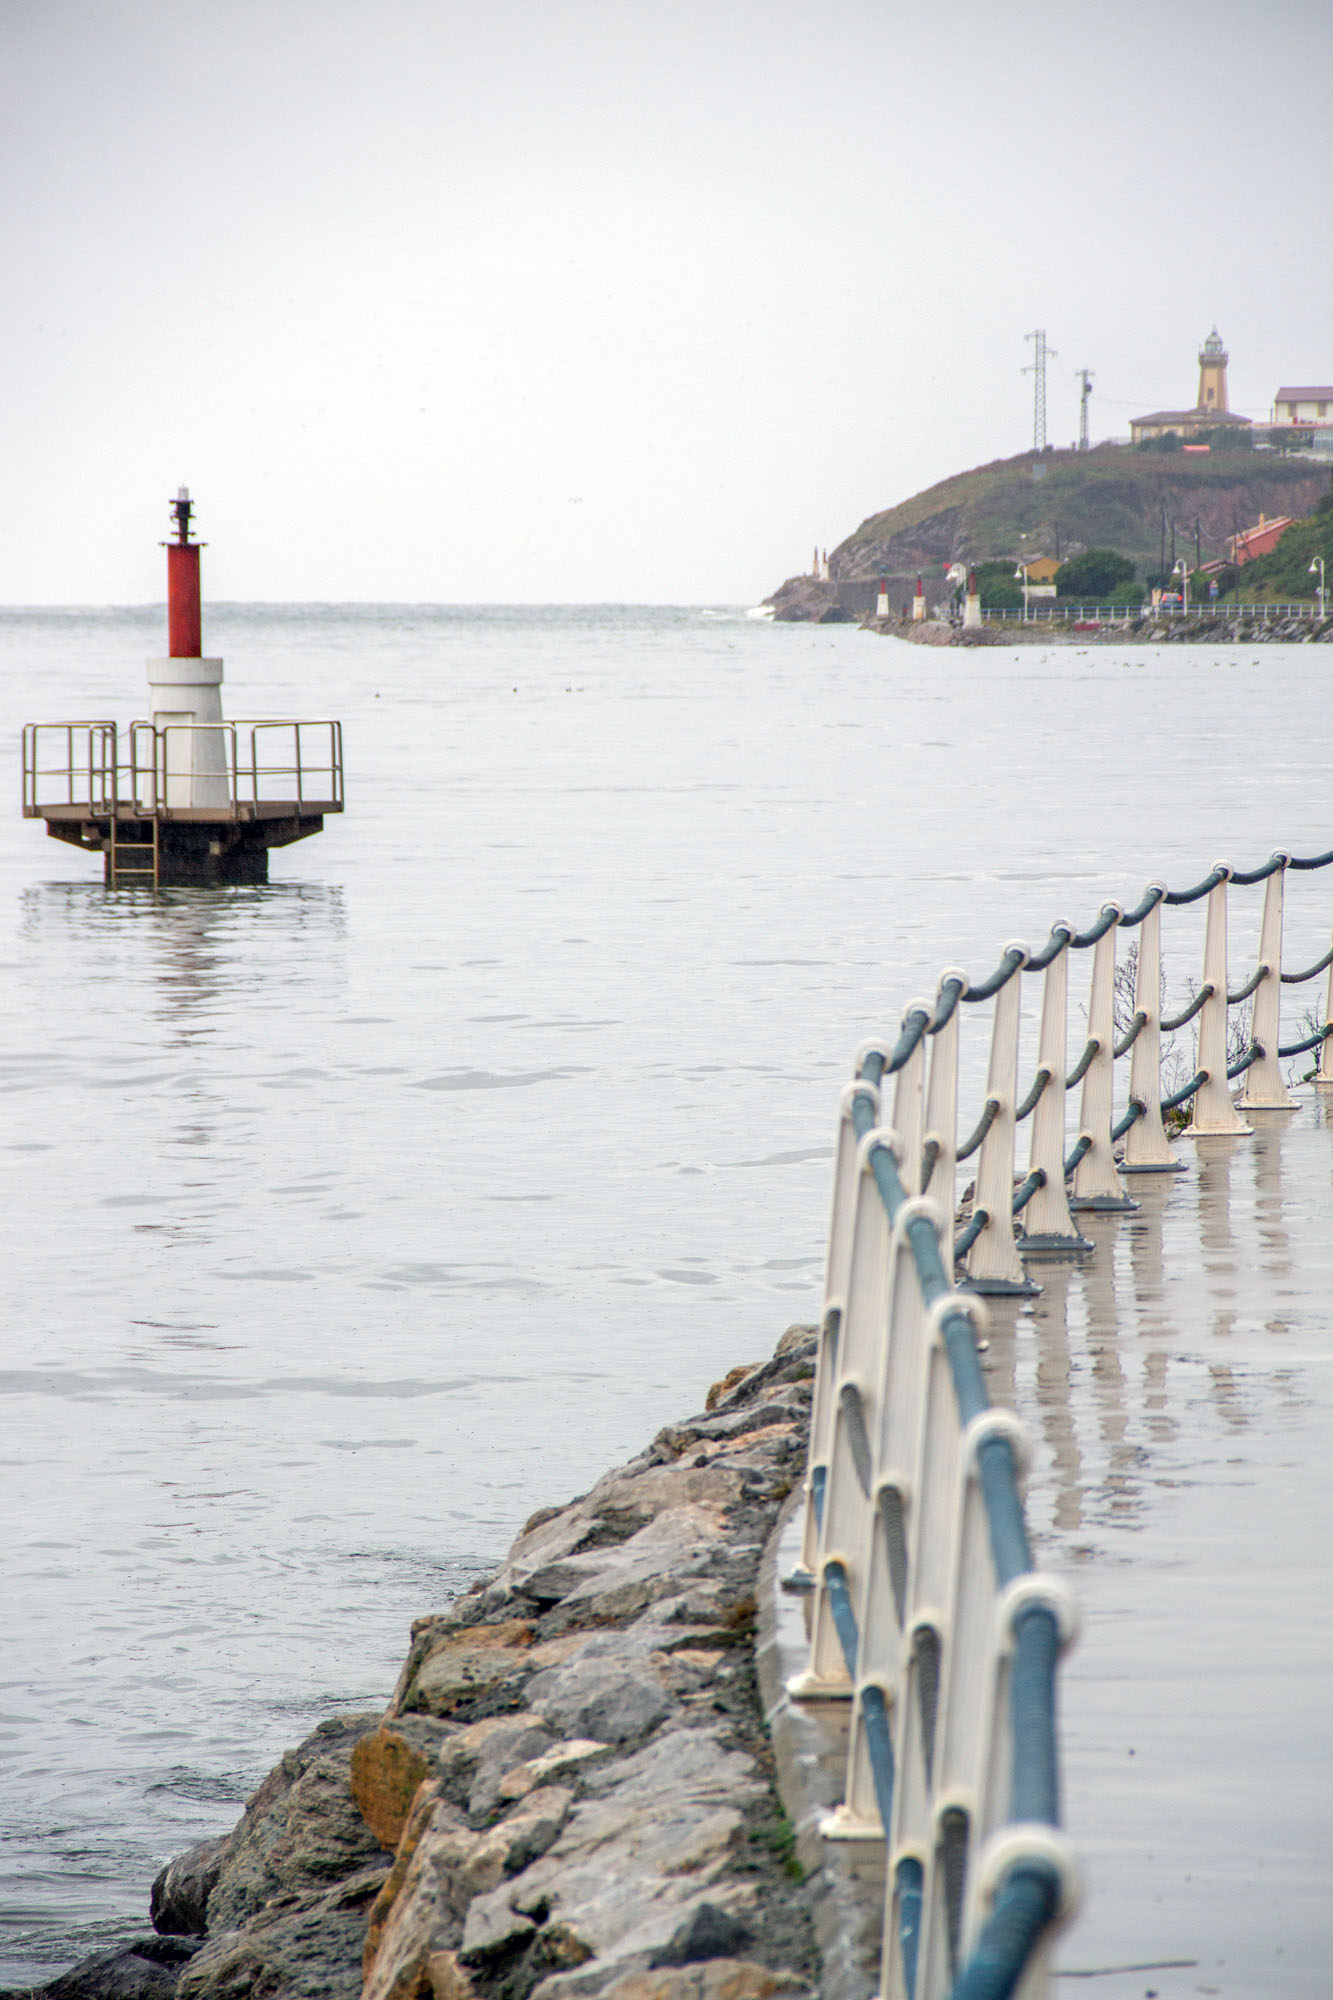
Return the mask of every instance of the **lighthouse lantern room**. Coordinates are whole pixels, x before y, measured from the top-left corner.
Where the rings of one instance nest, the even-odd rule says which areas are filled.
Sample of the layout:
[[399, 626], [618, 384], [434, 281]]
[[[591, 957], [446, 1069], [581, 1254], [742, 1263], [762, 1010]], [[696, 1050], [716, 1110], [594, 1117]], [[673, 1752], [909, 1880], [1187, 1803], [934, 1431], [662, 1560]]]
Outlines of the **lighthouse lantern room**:
[[224, 720], [222, 708], [223, 661], [203, 656], [199, 544], [190, 533], [193, 507], [186, 487], [170, 505], [176, 533], [167, 544], [168, 655], [148, 662], [150, 714], [124, 728], [107, 719], [28, 723], [23, 730], [23, 813], [45, 821], [50, 836], [103, 855], [106, 886], [112, 888], [266, 883], [269, 850], [322, 831], [325, 815], [343, 811], [342, 724], [333, 720]]

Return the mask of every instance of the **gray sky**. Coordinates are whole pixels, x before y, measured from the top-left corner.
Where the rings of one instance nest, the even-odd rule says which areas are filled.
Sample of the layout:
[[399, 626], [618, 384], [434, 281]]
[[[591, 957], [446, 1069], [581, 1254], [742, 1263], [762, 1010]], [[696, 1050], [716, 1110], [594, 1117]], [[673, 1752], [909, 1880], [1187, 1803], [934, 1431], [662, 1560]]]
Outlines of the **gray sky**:
[[0, 0], [5, 358], [0, 603], [149, 601], [161, 595], [167, 496], [184, 480], [198, 496], [209, 596], [264, 599], [754, 601], [869, 514], [956, 470], [1024, 448], [1032, 434], [1026, 332], [1044, 325], [1051, 343], [1048, 436], [1065, 444], [1077, 433], [1076, 367], [1095, 369], [1094, 435], [1123, 434], [1134, 411], [1194, 401], [1197, 345], [1215, 321], [1230, 347], [1232, 407], [1264, 417], [1280, 382], [1333, 379], [1328, 205], [1333, 129], [1317, 93], [1329, 23], [1317, 0], [960, 5], [770, 0], [252, 0]]

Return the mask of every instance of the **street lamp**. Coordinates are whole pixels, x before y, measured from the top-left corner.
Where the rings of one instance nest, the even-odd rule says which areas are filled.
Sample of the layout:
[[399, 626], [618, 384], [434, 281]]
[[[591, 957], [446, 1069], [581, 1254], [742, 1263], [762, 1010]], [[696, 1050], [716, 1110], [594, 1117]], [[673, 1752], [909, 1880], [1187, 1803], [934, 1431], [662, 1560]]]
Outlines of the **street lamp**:
[[1188, 591], [1189, 573], [1185, 560], [1181, 558], [1176, 561], [1171, 575], [1180, 577], [1181, 583], [1182, 605], [1182, 613], [1188, 613]]
[[1020, 561], [1014, 572], [1015, 580], [1021, 580], [1023, 595], [1024, 623], [1029, 621], [1029, 599], [1028, 566], [1025, 562]]
[[1317, 572], [1319, 579], [1317, 593], [1319, 609], [1318, 615], [1322, 621], [1326, 615], [1325, 576], [1325, 559], [1317, 555], [1312, 560], [1309, 566], [1309, 573], [1313, 574]]

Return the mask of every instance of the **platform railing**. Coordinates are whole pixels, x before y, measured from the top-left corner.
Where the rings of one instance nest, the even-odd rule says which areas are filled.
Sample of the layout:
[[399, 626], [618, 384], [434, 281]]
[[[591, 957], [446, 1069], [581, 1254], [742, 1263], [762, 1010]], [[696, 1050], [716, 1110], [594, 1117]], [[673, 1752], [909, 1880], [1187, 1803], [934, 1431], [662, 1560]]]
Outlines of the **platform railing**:
[[30, 723], [23, 730], [23, 812], [30, 817], [83, 810], [93, 819], [113, 817], [161, 818], [183, 811], [223, 820], [251, 818], [259, 807], [290, 804], [297, 810], [342, 810], [344, 791], [342, 731], [339, 720], [266, 718], [209, 723], [134, 721], [124, 731], [108, 720]]
[[87, 803], [91, 812], [107, 812], [116, 794], [117, 734], [115, 722], [106, 719], [30, 722], [22, 729], [22, 795], [24, 816], [38, 816], [43, 805], [70, 807]]
[[[827, 1837], [888, 1842], [881, 1990], [886, 2000], [1034, 2000], [1045, 1991], [1050, 1940], [1077, 1900], [1077, 1869], [1060, 1829], [1055, 1668], [1077, 1625], [1064, 1584], [1033, 1568], [1020, 1486], [1030, 1449], [1018, 1418], [989, 1404], [978, 1350], [987, 1320], [980, 1295], [1033, 1293], [1023, 1260], [1092, 1252], [1073, 1219], [1081, 1211], [1134, 1209], [1123, 1176], [1182, 1169], [1176, 1140], [1246, 1135], [1246, 1114], [1295, 1108], [1280, 1063], [1310, 1055], [1315, 1085], [1333, 1089], [1333, 947], [1299, 972], [1282, 971], [1283, 893], [1288, 874], [1333, 865], [1333, 851], [1304, 859], [1282, 852], [1249, 872], [1219, 863], [1194, 887], [1174, 892], [1155, 881], [1130, 910], [1109, 901], [1085, 930], [1058, 922], [1040, 950], [1013, 943], [985, 981], [948, 969], [933, 1000], [909, 1004], [896, 1039], [866, 1043], [840, 1105], [799, 1581], [812, 1589], [809, 1663], [789, 1685], [793, 1698], [851, 1700], [844, 1800], [823, 1827]], [[1201, 983], [1165, 1018], [1161, 961], [1162, 910], [1206, 901]], [[968, 1007], [992, 1001], [984, 1102], [964, 1139], [957, 1134], [961, 1025]], [[1231, 894], [1264, 884], [1257, 964], [1234, 991], [1229, 986], [1226, 925]], [[1043, 974], [1035, 1076], [1020, 1097], [1018, 1069], [1023, 974]], [[1315, 981], [1327, 974], [1315, 1030], [1282, 1043], [1281, 989]], [[1067, 1057], [1070, 958], [1090, 951], [1085, 1038], [1071, 1067]], [[1195, 1043], [1187, 1082], [1164, 1089], [1163, 1042], [1192, 1029]], [[956, 1213], [956, 1166], [976, 1156], [975, 1178]], [[1115, 1116], [1117, 1062], [1130, 1056], [1124, 1111]], [[1016, 1164], [1018, 1128], [1033, 1120], [1026, 1174]], [[1137, 930], [1133, 955], [1117, 975], [1118, 936]], [[1078, 1091], [1077, 1131], [1070, 1145], [1067, 1098]]]

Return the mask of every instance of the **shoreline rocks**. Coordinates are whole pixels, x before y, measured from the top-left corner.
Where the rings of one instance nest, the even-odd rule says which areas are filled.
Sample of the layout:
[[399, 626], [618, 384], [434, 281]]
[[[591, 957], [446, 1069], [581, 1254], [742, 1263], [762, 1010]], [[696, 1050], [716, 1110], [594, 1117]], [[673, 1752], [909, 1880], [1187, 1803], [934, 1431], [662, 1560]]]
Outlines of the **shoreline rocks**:
[[384, 1713], [329, 1717], [265, 1778], [233, 1832], [175, 1859], [152, 1887], [153, 1937], [85, 1962], [35, 1991], [50, 2000], [361, 2000], [803, 2000], [817, 1974], [811, 1903], [777, 1793], [755, 1674], [754, 1619], [760, 1560], [785, 1498], [802, 1477], [814, 1355], [813, 1329], [791, 1328], [768, 1363], [727, 1376], [701, 1415], [663, 1429], [648, 1448], [567, 1506], [534, 1515], [491, 1580], [416, 1625], [395, 1693]]
[[1025, 645], [1117, 645], [1315, 643], [1333, 643], [1333, 619], [1318, 622], [1307, 619], [1258, 620], [1245, 618], [1202, 620], [1146, 615], [1139, 618], [1079, 626], [1044, 620], [1029, 624], [1000, 622], [969, 628], [939, 620], [912, 621], [873, 618], [862, 622], [863, 630], [928, 646], [988, 647], [1008, 648]]

